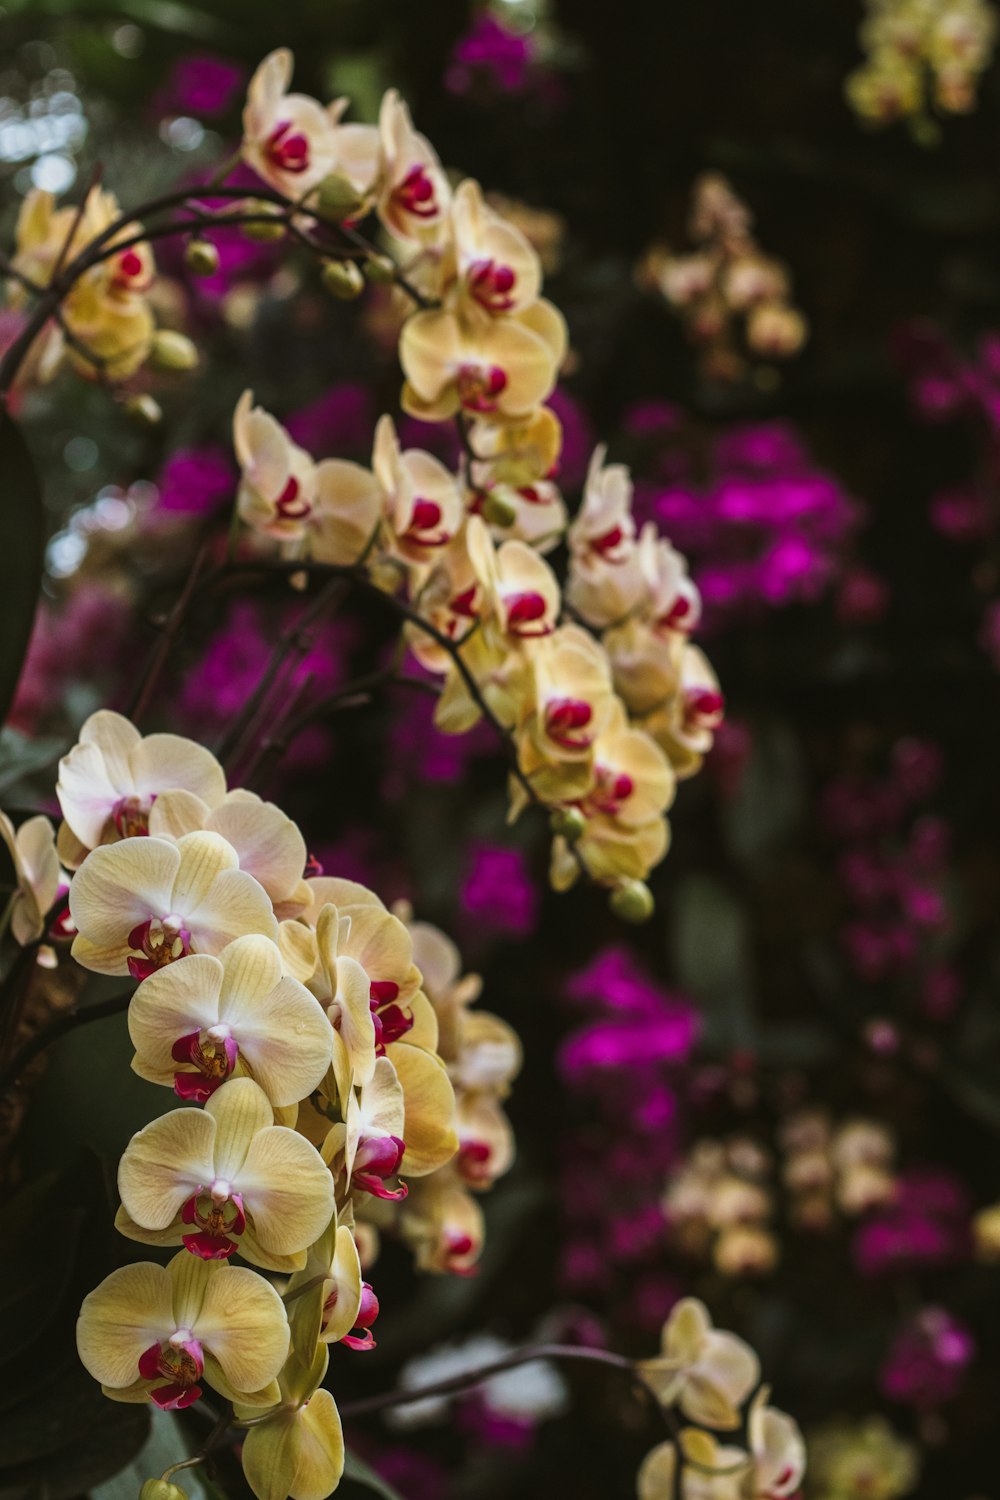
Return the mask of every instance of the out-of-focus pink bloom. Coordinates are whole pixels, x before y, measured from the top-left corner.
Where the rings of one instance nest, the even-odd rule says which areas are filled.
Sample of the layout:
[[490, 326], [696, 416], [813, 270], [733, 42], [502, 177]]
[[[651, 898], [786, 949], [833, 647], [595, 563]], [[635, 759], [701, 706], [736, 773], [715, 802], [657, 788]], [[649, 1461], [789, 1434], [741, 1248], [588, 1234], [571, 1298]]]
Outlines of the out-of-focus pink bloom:
[[933, 1306], [923, 1308], [900, 1329], [890, 1348], [880, 1371], [880, 1386], [886, 1397], [923, 1409], [930, 1409], [954, 1398], [962, 1388], [966, 1371], [975, 1354], [975, 1342], [969, 1329], [957, 1320], [944, 1308]]
[[75, 589], [58, 610], [43, 599], [38, 610], [9, 721], [11, 726], [30, 734], [37, 733], [47, 716], [62, 714], [62, 696], [75, 680], [93, 681], [105, 671], [112, 677], [127, 648], [132, 615], [128, 601], [105, 591], [100, 585], [87, 583]]
[[933, 1170], [916, 1170], [900, 1175], [893, 1203], [875, 1213], [858, 1229], [854, 1239], [853, 1251], [856, 1264], [862, 1275], [874, 1276], [954, 1265], [968, 1259], [970, 1253], [969, 1208], [965, 1188], [950, 1174]]
[[995, 528], [995, 520], [985, 496], [974, 489], [962, 487], [939, 492], [930, 500], [929, 513], [932, 526], [942, 535], [955, 542], [967, 542], [981, 540], [989, 536]]
[[595, 441], [592, 429], [582, 405], [562, 386], [557, 386], [546, 402], [558, 419], [562, 428], [562, 445], [559, 458], [557, 476], [560, 487], [567, 492], [578, 489], [583, 485], [592, 455]]
[[154, 101], [154, 107], [158, 115], [193, 116], [199, 118], [211, 119], [226, 112], [241, 97], [247, 75], [245, 68], [230, 59], [208, 54], [190, 54], [178, 59], [174, 64], [166, 82]]
[[285, 418], [284, 425], [291, 438], [315, 458], [336, 457], [368, 460], [376, 417], [372, 395], [368, 387], [359, 382], [347, 381], [337, 385], [316, 400]]
[[504, 26], [498, 17], [488, 12], [482, 12], [475, 18], [470, 28], [455, 44], [445, 74], [445, 87], [450, 93], [461, 96], [480, 92], [484, 86], [505, 93], [515, 94], [523, 91], [530, 79], [530, 71], [535, 55], [535, 45], [530, 35], [522, 35]]
[[225, 450], [215, 445], [201, 447], [178, 450], [167, 461], [157, 478], [160, 509], [164, 511], [190, 513], [205, 513], [234, 498], [238, 472]]
[[846, 624], [862, 625], [874, 623], [885, 616], [889, 606], [890, 594], [888, 583], [871, 570], [861, 566], [856, 566], [846, 570], [841, 579], [836, 598], [837, 616]]
[[532, 932], [538, 924], [539, 888], [532, 879], [523, 854], [518, 849], [475, 842], [469, 849], [469, 868], [460, 893], [460, 900], [463, 911], [475, 920], [477, 929], [523, 937]]

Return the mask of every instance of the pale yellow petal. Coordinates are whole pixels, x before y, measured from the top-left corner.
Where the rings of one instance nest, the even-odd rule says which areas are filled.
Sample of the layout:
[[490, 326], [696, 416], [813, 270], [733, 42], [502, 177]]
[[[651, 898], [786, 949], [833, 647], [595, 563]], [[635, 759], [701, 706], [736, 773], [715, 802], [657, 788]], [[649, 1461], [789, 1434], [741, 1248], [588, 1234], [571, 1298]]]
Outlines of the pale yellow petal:
[[174, 1332], [170, 1277], [165, 1268], [149, 1261], [123, 1267], [113, 1272], [84, 1299], [77, 1325], [77, 1346], [81, 1361], [95, 1379], [110, 1387], [129, 1387], [138, 1377], [138, 1359], [142, 1353]]
[[208, 1114], [193, 1108], [173, 1110], [153, 1121], [132, 1137], [119, 1164], [118, 1187], [123, 1207], [140, 1227], [156, 1231], [165, 1230], [176, 1218], [183, 1204], [200, 1187], [209, 1185], [217, 1174], [212, 1163], [216, 1124]]
[[275, 1378], [288, 1353], [289, 1331], [284, 1306], [276, 1291], [264, 1278], [246, 1268], [227, 1266], [209, 1278], [195, 1328], [196, 1335], [219, 1363], [228, 1382], [236, 1391], [255, 1392]]
[[263, 1090], [250, 1078], [232, 1079], [213, 1094], [205, 1106], [205, 1113], [212, 1120], [215, 1131], [214, 1156], [215, 1176], [232, 1183], [240, 1173], [254, 1137], [273, 1123], [273, 1110]]
[[149, 976], [137, 989], [129, 1005], [128, 1026], [141, 1076], [153, 1075], [169, 1083], [178, 1066], [172, 1057], [172, 1048], [180, 1038], [213, 1026], [219, 1019], [219, 999], [223, 968], [218, 960], [208, 955], [190, 955], [170, 964]]
[[304, 1137], [281, 1126], [260, 1131], [254, 1138], [236, 1180], [252, 1215], [254, 1232], [265, 1251], [283, 1255], [305, 1250], [328, 1226], [334, 1210], [333, 1179], [318, 1152]]

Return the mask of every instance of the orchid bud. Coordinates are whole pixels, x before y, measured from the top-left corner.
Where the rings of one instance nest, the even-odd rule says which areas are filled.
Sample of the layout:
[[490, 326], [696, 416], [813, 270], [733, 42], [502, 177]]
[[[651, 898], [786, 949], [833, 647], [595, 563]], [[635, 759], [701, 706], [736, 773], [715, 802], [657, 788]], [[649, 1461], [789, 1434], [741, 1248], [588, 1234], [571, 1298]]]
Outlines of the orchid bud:
[[650, 889], [640, 880], [627, 880], [613, 890], [610, 899], [610, 906], [613, 913], [622, 920], [632, 924], [639, 925], [646, 922], [652, 916], [654, 909], [654, 902]]
[[219, 269], [219, 254], [216, 246], [206, 240], [191, 239], [185, 247], [184, 257], [187, 268], [196, 276], [211, 276]]
[[396, 266], [390, 257], [383, 255], [370, 255], [363, 265], [364, 273], [367, 279], [373, 284], [388, 285], [393, 283], [396, 277]]
[[157, 401], [150, 394], [138, 394], [128, 398], [124, 404], [124, 409], [127, 415], [139, 425], [152, 428], [158, 426], [162, 419], [162, 411]]
[[337, 299], [347, 301], [356, 299], [364, 291], [365, 281], [362, 272], [357, 264], [352, 261], [329, 260], [324, 263], [321, 274], [324, 287]]
[[188, 1500], [187, 1493], [180, 1487], [164, 1479], [151, 1479], [144, 1482], [139, 1493], [139, 1500]]
[[363, 199], [349, 179], [338, 173], [330, 173], [319, 185], [315, 199], [316, 207], [323, 216], [339, 223], [356, 215], [363, 205]]
[[153, 339], [148, 361], [159, 370], [174, 372], [185, 372], [195, 369], [199, 362], [198, 350], [193, 341], [184, 334], [171, 330], [164, 329], [157, 332]]
[[504, 528], [510, 528], [517, 521], [517, 509], [511, 500], [496, 491], [487, 494], [482, 504], [482, 515], [489, 524]]
[[550, 828], [554, 835], [563, 837], [570, 843], [576, 842], [583, 834], [586, 828], [586, 819], [583, 813], [576, 807], [565, 807], [554, 810], [550, 818]]
[[265, 201], [251, 200], [242, 205], [247, 214], [258, 214], [263, 217], [257, 222], [242, 224], [242, 229], [245, 236], [253, 240], [266, 242], [283, 238], [285, 231], [284, 225], [279, 216], [280, 210]]

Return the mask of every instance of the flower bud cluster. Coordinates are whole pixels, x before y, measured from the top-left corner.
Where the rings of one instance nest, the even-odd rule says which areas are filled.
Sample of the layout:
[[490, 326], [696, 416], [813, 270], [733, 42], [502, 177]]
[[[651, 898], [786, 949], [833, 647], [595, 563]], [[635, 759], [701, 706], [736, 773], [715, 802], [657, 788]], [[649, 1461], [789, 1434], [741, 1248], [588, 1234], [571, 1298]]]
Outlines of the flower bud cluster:
[[[139, 980], [127, 1013], [136, 1073], [173, 1090], [181, 1104], [132, 1136], [119, 1165], [118, 1231], [142, 1244], [179, 1248], [167, 1267], [145, 1261], [114, 1271], [84, 1302], [77, 1333], [81, 1359], [111, 1398], [183, 1409], [209, 1384], [251, 1425], [243, 1449], [244, 1471], [257, 1496], [328, 1494], [337, 1484], [345, 1457], [334, 1398], [321, 1388], [332, 1343], [358, 1350], [373, 1348], [378, 1298], [363, 1278], [359, 1242], [371, 1247], [366, 1205], [402, 1205], [411, 1179], [432, 1178], [455, 1160], [455, 1189], [488, 1187], [513, 1155], [509, 1129], [498, 1103], [519, 1063], [518, 1039], [497, 1018], [463, 1013], [479, 982], [458, 982], [459, 954], [436, 929], [409, 928], [363, 885], [304, 871], [312, 867], [300, 829], [276, 806], [226, 784], [224, 771], [207, 749], [172, 734], [141, 735], [127, 719], [105, 710], [92, 715], [59, 768], [59, 854], [74, 871], [69, 889], [74, 959], [87, 970]], [[58, 864], [51, 837], [39, 856], [33, 827], [13, 838], [23, 876], [14, 913], [22, 940], [37, 935], [36, 907], [50, 906]], [[481, 1227], [474, 1245], [421, 1259], [436, 1270], [465, 1269], [479, 1252]], [[283, 1299], [261, 1271], [291, 1276]]]
[[745, 378], [751, 359], [785, 359], [799, 352], [809, 333], [805, 317], [792, 301], [789, 275], [782, 263], [762, 251], [753, 233], [753, 219], [749, 209], [722, 174], [706, 172], [694, 184], [688, 231], [696, 249], [680, 255], [664, 247], [653, 247], [639, 267], [639, 283], [656, 288], [681, 315], [688, 337], [698, 350], [702, 372], [713, 381], [732, 381]]
[[866, 18], [858, 34], [867, 59], [846, 79], [845, 90], [850, 107], [865, 124], [879, 128], [906, 118], [918, 140], [932, 142], [937, 134], [930, 113], [963, 114], [973, 111], [979, 78], [991, 61], [997, 35], [997, 14], [988, 0], [866, 0]]

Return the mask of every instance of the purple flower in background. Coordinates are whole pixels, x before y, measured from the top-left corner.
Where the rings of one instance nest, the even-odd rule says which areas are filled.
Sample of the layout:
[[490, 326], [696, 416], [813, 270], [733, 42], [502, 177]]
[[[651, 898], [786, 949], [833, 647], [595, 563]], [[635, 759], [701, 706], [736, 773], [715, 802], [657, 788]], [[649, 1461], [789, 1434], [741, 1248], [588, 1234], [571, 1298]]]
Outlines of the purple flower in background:
[[456, 43], [450, 58], [444, 79], [446, 90], [455, 95], [467, 95], [485, 85], [504, 93], [522, 92], [528, 82], [535, 49], [531, 38], [509, 29], [493, 14], [483, 12], [475, 18], [470, 28]]
[[553, 392], [546, 403], [558, 419], [562, 428], [562, 444], [558, 464], [557, 482], [563, 490], [571, 491], [581, 487], [584, 481], [594, 445], [593, 431], [582, 406], [560, 385]]
[[213, 118], [226, 112], [241, 96], [246, 79], [246, 68], [228, 59], [208, 54], [190, 54], [176, 61], [163, 88], [156, 98], [155, 108], [159, 115], [175, 115]]
[[947, 1172], [927, 1169], [905, 1172], [897, 1181], [897, 1190], [892, 1203], [872, 1215], [856, 1232], [853, 1249], [856, 1265], [863, 1275], [871, 1276], [951, 1266], [968, 1259], [970, 1252], [969, 1207], [965, 1187]]
[[930, 1306], [922, 1309], [901, 1328], [894, 1339], [880, 1370], [880, 1387], [887, 1397], [926, 1411], [954, 1398], [961, 1390], [967, 1368], [975, 1354], [975, 1342], [969, 1329], [942, 1307]]
[[695, 474], [689, 454], [677, 434], [678, 421], [671, 410], [644, 403], [626, 415], [626, 427], [642, 438], [663, 434], [661, 451], [651, 459], [657, 479], [637, 485], [636, 515], [641, 521], [651, 517], [690, 560], [693, 576], [701, 592], [708, 624], [717, 628], [756, 611], [818, 601], [844, 569], [846, 548], [859, 522], [860, 509], [832, 476], [817, 469], [795, 430], [781, 421], [733, 428], [716, 440], [709, 455], [708, 478]]
[[360, 382], [348, 381], [334, 386], [330, 391], [286, 418], [284, 424], [293, 439], [317, 459], [331, 456], [369, 459], [375, 422], [374, 402], [370, 390]]
[[216, 444], [179, 450], [168, 459], [157, 479], [160, 510], [187, 513], [205, 513], [233, 498], [238, 478], [237, 471], [228, 453]]
[[523, 853], [516, 848], [500, 847], [484, 843], [474, 843], [469, 849], [469, 868], [461, 890], [460, 899], [463, 912], [475, 919], [477, 929], [525, 937], [538, 925], [539, 891], [531, 877]]

